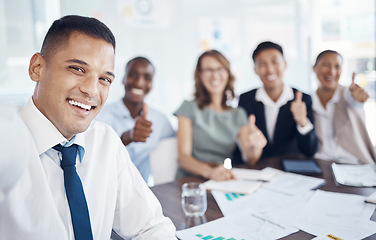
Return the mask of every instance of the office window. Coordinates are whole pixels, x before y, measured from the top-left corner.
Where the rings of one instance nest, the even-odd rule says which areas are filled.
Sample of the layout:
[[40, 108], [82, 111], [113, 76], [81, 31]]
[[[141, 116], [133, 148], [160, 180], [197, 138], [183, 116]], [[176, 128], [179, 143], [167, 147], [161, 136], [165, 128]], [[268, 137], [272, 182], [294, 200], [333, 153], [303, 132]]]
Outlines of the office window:
[[39, 51], [45, 34], [52, 21], [60, 16], [58, 1], [40, 0], [14, 0], [10, 1], [6, 0], [0, 0], [0, 51], [1, 55], [0, 62], [0, 104], [11, 104], [20, 105], [24, 104], [31, 95], [35, 85], [30, 79], [28, 75], [28, 67], [30, 58], [35, 52]]

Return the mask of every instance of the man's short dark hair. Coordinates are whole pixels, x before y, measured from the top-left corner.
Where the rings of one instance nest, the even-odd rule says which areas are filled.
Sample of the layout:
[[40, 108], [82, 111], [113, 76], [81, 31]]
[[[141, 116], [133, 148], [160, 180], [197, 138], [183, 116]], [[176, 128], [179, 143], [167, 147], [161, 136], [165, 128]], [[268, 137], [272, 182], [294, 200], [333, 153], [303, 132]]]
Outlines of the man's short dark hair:
[[343, 58], [341, 54], [336, 51], [332, 50], [324, 50], [326, 51], [321, 51], [323, 52], [319, 53], [315, 61], [314, 67], [316, 66], [318, 62], [321, 58], [322, 57], [327, 54], [331, 53], [336, 54], [341, 58], [342, 61], [343, 59]]
[[152, 66], [154, 71], [155, 71], [155, 68], [151, 61], [145, 57], [140, 56], [136, 56], [138, 57], [135, 57], [127, 62], [126, 67], [125, 65], [126, 72], [131, 63], [135, 62], [142, 61], [146, 62]]
[[67, 15], [55, 21], [54, 22], [49, 29], [44, 39], [41, 50], [41, 54], [44, 56], [56, 53], [57, 49], [67, 44], [70, 35], [74, 32], [82, 33], [94, 38], [104, 40], [112, 45], [115, 51], [115, 38], [113, 34], [109, 28], [105, 24], [98, 20], [94, 18], [75, 15]]
[[257, 46], [252, 55], [252, 58], [254, 62], [258, 54], [262, 51], [268, 49], [275, 49], [279, 51], [283, 58], [283, 51], [282, 47], [278, 44], [270, 41], [266, 41], [262, 42]]

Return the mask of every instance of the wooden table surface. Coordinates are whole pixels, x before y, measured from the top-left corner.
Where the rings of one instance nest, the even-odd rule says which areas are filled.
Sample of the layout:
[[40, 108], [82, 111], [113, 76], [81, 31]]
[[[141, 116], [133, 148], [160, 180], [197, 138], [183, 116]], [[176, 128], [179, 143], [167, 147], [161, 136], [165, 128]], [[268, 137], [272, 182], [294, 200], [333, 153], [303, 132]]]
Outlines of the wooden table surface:
[[[198, 177], [188, 177], [176, 181], [151, 187], [151, 189], [159, 200], [162, 206], [164, 214], [172, 220], [177, 230], [185, 229], [191, 227], [223, 217], [223, 216], [213, 196], [208, 192], [207, 196], [208, 204], [207, 210], [204, 216], [200, 218], [186, 218], [181, 207], [181, 185], [187, 182], [204, 182], [205, 179]], [[322, 190], [343, 193], [347, 193], [363, 195], [367, 196], [376, 191], [376, 188], [366, 188], [342, 186], [336, 183], [334, 179], [330, 161], [317, 160], [323, 171], [323, 175], [318, 177], [326, 179], [326, 184], [318, 189]], [[265, 159], [255, 165], [252, 169], [262, 169], [266, 167], [271, 167], [281, 169], [280, 161], [282, 158], [293, 157], [297, 156], [285, 156], [283, 157]], [[302, 231], [297, 232], [282, 239], [302, 240], [315, 238], [314, 236]], [[376, 234], [375, 234], [365, 239], [369, 240], [372, 239], [376, 239]], [[371, 218], [374, 221], [376, 221], [376, 211]]]

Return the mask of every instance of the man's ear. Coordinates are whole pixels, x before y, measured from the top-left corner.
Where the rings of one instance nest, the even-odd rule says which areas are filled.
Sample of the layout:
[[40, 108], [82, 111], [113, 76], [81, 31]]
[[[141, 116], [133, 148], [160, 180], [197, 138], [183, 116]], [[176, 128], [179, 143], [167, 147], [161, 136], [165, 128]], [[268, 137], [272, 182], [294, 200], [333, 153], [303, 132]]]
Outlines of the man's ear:
[[258, 74], [258, 72], [256, 67], [254, 67], [254, 71], [257, 76]]
[[35, 53], [31, 58], [30, 60], [29, 67], [29, 75], [32, 80], [38, 83], [41, 78], [45, 69], [46, 62], [43, 56], [39, 53]]

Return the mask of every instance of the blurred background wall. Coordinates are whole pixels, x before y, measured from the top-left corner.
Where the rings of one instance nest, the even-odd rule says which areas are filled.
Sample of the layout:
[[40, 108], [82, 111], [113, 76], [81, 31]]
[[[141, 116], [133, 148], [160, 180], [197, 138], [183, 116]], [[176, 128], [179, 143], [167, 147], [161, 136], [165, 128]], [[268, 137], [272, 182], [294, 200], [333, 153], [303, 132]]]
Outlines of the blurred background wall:
[[376, 0], [193, 0], [26, 0], [0, 0], [0, 104], [23, 105], [33, 92], [34, 84], [28, 77], [28, 66], [31, 55], [40, 50], [44, 35], [53, 21], [65, 15], [75, 14], [95, 17], [107, 24], [117, 39], [116, 60], [116, 79], [111, 88], [108, 103], [123, 97], [122, 79], [126, 62], [133, 57], [140, 55], [147, 57], [154, 63], [156, 70], [153, 89], [146, 100], [152, 106], [168, 115], [175, 127], [177, 122], [172, 114], [184, 99], [192, 98], [194, 82], [193, 73], [198, 56], [205, 50], [214, 48], [222, 52], [230, 61], [237, 80], [235, 85], [236, 95], [261, 85], [261, 82], [253, 70], [253, 63], [250, 56], [257, 44], [265, 40], [271, 40], [283, 46], [288, 67], [285, 76], [285, 82], [309, 94], [316, 89], [317, 81], [312, 71], [312, 65], [318, 53], [326, 49], [332, 49], [340, 52], [344, 58], [343, 72], [340, 82], [345, 85], [350, 85], [352, 71], [357, 72], [356, 82], [368, 90], [371, 97], [365, 106], [367, 127], [375, 144], [376, 142], [376, 16]]

